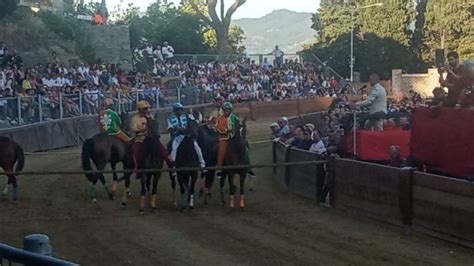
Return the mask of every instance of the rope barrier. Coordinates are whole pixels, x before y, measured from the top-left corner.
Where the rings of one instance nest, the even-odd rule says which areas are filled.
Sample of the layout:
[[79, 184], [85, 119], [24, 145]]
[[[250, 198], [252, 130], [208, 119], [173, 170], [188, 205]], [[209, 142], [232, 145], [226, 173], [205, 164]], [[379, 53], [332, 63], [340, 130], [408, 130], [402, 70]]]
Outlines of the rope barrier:
[[[80, 152], [26, 152], [23, 154], [27, 156], [44, 155], [79, 155], [82, 153]], [[248, 143], [251, 145], [266, 143], [270, 143], [274, 140], [255, 140], [257, 141], [252, 141]]]
[[216, 167], [187, 167], [167, 169], [143, 169], [121, 170], [106, 170], [100, 171], [96, 170], [86, 171], [33, 171], [11, 172], [0, 172], [0, 175], [22, 175], [26, 176], [30, 175], [72, 175], [95, 174], [115, 174], [138, 173], [146, 173], [169, 172], [179, 172], [220, 170], [237, 170], [255, 168], [269, 168], [274, 167], [295, 166], [304, 165], [319, 164], [323, 164], [327, 161], [319, 160], [321, 161], [304, 161], [300, 162], [278, 163], [265, 164], [243, 165], [224, 166]]

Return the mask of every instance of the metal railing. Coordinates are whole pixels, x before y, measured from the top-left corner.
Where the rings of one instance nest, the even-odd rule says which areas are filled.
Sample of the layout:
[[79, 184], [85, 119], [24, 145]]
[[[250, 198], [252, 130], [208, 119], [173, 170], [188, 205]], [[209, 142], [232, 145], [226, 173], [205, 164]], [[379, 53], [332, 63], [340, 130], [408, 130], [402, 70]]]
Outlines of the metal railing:
[[49, 238], [44, 235], [31, 235], [26, 237], [25, 237], [23, 241], [24, 245], [24, 249], [17, 248], [4, 244], [0, 243], [0, 266], [7, 265], [16, 265], [20, 264], [25, 265], [37, 265], [60, 266], [69, 266], [78, 265], [78, 264], [68, 261], [52, 257], [51, 252], [52, 249], [49, 243]]
[[[273, 65], [274, 65], [274, 56], [270, 54], [249, 54], [245, 55], [233, 54], [225, 54], [221, 55], [215, 54], [177, 54], [174, 56], [174, 60], [180, 62], [184, 62], [205, 63], [211, 61], [220, 61], [225, 62], [238, 60], [242, 59], [243, 60], [250, 60], [250, 62], [254, 61], [257, 64], [262, 65], [265, 61]], [[296, 61], [301, 62], [302, 57], [298, 54], [284, 54], [283, 62], [287, 61], [291, 61], [295, 62]]]
[[17, 126], [26, 125], [53, 120], [90, 115], [97, 115], [101, 109], [104, 98], [113, 98], [115, 110], [119, 112], [128, 112], [136, 110], [137, 103], [142, 100], [146, 100], [151, 104], [153, 108], [159, 108], [166, 107], [168, 103], [177, 101], [178, 89], [167, 89], [162, 91], [157, 89], [152, 90], [144, 89], [142, 90], [131, 90], [127, 92], [118, 91], [112, 94], [106, 94], [102, 92], [72, 93], [74, 94], [63, 93], [44, 95], [28, 96], [6, 97], [0, 98], [0, 128], [8, 128]]

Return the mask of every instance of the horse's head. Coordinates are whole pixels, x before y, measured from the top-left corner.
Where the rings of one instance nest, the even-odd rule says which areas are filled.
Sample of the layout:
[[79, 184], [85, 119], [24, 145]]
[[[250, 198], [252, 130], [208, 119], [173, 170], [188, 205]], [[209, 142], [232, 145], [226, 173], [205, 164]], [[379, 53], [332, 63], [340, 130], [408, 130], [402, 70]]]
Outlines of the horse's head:
[[244, 120], [238, 122], [235, 128], [234, 137], [234, 138], [238, 139], [244, 143], [246, 142], [247, 127], [246, 124], [246, 118], [244, 118]]
[[159, 126], [158, 121], [152, 118], [148, 118], [148, 124], [147, 122], [148, 132], [148, 136], [151, 137], [158, 137], [159, 135]]
[[199, 126], [198, 122], [194, 119], [188, 119], [187, 130], [187, 135], [194, 139], [197, 139], [199, 132]]

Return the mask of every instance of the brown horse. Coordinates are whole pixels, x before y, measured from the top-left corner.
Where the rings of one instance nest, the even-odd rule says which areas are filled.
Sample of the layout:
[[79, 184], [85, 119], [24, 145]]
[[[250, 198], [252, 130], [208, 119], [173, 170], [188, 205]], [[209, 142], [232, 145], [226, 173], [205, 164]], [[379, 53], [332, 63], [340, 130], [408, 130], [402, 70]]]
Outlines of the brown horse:
[[[101, 133], [96, 135], [92, 138], [85, 141], [82, 148], [82, 168], [86, 171], [92, 171], [91, 159], [98, 171], [103, 171], [109, 162], [113, 171], [116, 169], [116, 164], [122, 162], [124, 170], [131, 170], [135, 169], [135, 164], [133, 158], [131, 149], [132, 145], [131, 143], [125, 143], [116, 138], [105, 133]], [[91, 196], [94, 203], [97, 201], [96, 196], [96, 183], [100, 180], [104, 187], [110, 199], [114, 199], [114, 195], [118, 179], [117, 174], [113, 173], [113, 180], [112, 191], [109, 190], [106, 184], [105, 176], [101, 173], [95, 174], [86, 174], [87, 179], [91, 182]], [[125, 189], [121, 205], [126, 206], [126, 199], [130, 194], [129, 189], [131, 172], [123, 174], [125, 176], [119, 180], [125, 180]]]
[[[229, 141], [228, 147], [226, 153], [223, 166], [249, 165], [248, 143], [246, 136], [247, 132], [246, 125], [246, 120], [244, 119], [243, 121], [238, 123], [235, 128], [233, 137]], [[223, 170], [222, 178], [220, 179], [221, 193], [221, 200], [223, 204], [225, 204], [224, 195], [224, 189], [226, 178], [228, 178], [230, 195], [229, 204], [230, 208], [234, 208], [234, 196], [236, 188], [234, 184], [234, 175], [238, 173], [240, 180], [240, 197], [239, 206], [243, 209], [245, 206], [244, 191], [245, 193], [245, 183], [247, 175], [248, 169], [231, 169]]]
[[[13, 172], [15, 163], [16, 165], [15, 172], [19, 172], [23, 170], [25, 161], [23, 150], [19, 145], [9, 138], [0, 136], [0, 167], [6, 172]], [[2, 197], [6, 197], [10, 184], [13, 188], [13, 200], [15, 203], [18, 199], [18, 190], [17, 179], [15, 175], [9, 173], [8, 177], [7, 184], [4, 190], [3, 189]]]

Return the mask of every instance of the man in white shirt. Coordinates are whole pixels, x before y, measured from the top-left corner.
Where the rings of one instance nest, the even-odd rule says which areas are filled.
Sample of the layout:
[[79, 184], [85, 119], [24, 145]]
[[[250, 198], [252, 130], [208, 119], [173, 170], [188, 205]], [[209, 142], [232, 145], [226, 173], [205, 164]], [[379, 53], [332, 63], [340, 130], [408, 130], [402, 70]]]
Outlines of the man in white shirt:
[[383, 120], [387, 114], [387, 97], [385, 88], [380, 84], [380, 77], [376, 74], [372, 74], [369, 79], [370, 85], [373, 86], [372, 91], [367, 100], [361, 101], [356, 103], [355, 106], [358, 107], [369, 106], [369, 113], [364, 113], [359, 115], [360, 123], [360, 128], [365, 128], [365, 124], [368, 119], [367, 128], [378, 131], [383, 131]]
[[162, 54], [164, 58], [169, 63], [174, 56], [174, 48], [165, 41], [163, 44], [162, 50]]
[[326, 148], [322, 140], [321, 139], [319, 132], [317, 130], [312, 132], [312, 138], [314, 142], [311, 146], [309, 150], [309, 151], [317, 154], [322, 156], [323, 155], [327, 152]]
[[281, 68], [283, 63], [283, 59], [284, 53], [281, 49], [280, 50], [278, 45], [276, 45], [275, 48], [272, 53], [275, 58], [275, 65], [277, 68]]

